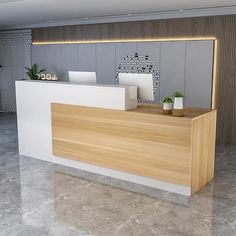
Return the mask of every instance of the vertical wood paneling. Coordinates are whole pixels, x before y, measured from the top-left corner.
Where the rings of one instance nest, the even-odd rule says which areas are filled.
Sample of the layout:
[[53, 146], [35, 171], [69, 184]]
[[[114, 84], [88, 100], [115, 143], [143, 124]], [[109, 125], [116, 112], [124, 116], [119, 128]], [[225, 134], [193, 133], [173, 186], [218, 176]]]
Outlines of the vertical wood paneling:
[[218, 113], [217, 132], [217, 142], [223, 144], [236, 144], [236, 111], [235, 107], [236, 101], [236, 71], [235, 67], [236, 61], [236, 49], [235, 45], [236, 37], [236, 16], [223, 16], [201, 17], [194, 18], [172, 19], [137, 22], [130, 22], [103, 24], [96, 25], [76, 26], [55, 27], [35, 29], [33, 31], [33, 42], [52, 41], [87, 40], [122, 39], [145, 39], [149, 38], [198, 37], [216, 37], [218, 40], [218, 51], [219, 55], [218, 60], [218, 68], [217, 73], [218, 77], [217, 104]]

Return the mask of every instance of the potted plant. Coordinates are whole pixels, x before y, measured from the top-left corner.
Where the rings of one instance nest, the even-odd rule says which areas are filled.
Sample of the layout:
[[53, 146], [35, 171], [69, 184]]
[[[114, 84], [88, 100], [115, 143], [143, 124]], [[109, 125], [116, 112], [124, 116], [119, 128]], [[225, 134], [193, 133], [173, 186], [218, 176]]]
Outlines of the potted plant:
[[178, 116], [179, 117], [184, 115], [183, 110], [184, 112], [183, 107], [183, 102], [184, 94], [182, 92], [178, 91], [176, 91], [176, 93], [175, 91], [173, 95], [174, 99], [174, 103], [172, 113], [174, 116]]
[[45, 69], [41, 69], [41, 70], [38, 69], [38, 65], [37, 64], [33, 64], [31, 68], [27, 67], [25, 67], [26, 71], [27, 71], [26, 73], [29, 77], [31, 80], [38, 80], [39, 78], [39, 74], [45, 71]]
[[161, 102], [163, 105], [163, 113], [166, 114], [170, 114], [172, 113], [173, 105], [173, 99], [171, 97], [165, 96], [167, 97], [162, 98]]

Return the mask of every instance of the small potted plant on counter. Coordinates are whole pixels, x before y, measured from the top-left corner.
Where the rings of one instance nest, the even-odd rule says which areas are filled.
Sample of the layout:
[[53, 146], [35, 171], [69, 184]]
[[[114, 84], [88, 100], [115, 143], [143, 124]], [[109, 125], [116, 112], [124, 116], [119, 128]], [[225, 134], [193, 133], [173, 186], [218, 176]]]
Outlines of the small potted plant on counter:
[[37, 64], [33, 64], [31, 68], [27, 67], [25, 67], [26, 71], [26, 73], [29, 77], [31, 80], [36, 80], [40, 79], [39, 76], [39, 74], [45, 71], [45, 69], [41, 69], [41, 70], [38, 69], [38, 65]]
[[170, 114], [172, 113], [173, 105], [173, 100], [172, 98], [167, 96], [167, 97], [162, 98], [161, 102], [163, 105], [163, 114]]
[[176, 93], [175, 91], [173, 95], [174, 99], [174, 104], [172, 112], [173, 116], [175, 116], [180, 117], [184, 115], [183, 108], [183, 102], [184, 94], [182, 92], [178, 91], [176, 91]]

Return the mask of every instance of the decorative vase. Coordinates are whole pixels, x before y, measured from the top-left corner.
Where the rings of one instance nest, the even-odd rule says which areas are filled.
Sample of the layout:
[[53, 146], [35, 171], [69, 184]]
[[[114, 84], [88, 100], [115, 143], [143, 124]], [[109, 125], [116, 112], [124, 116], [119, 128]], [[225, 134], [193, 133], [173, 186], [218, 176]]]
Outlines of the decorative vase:
[[172, 112], [173, 107], [173, 103], [163, 103], [163, 114], [171, 114]]
[[184, 115], [183, 112], [183, 98], [181, 97], [175, 97], [174, 100], [174, 104], [172, 112], [173, 116], [175, 116], [180, 117]]

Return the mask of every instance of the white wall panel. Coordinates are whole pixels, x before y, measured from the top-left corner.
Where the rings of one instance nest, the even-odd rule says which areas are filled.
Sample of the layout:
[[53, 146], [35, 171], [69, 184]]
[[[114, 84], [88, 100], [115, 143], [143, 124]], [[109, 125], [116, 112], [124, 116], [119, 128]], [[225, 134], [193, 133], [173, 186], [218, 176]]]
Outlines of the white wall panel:
[[4, 66], [1, 71], [1, 84], [0, 82], [1, 88], [1, 93], [2, 109], [5, 111], [10, 111], [15, 109], [14, 96], [13, 78], [12, 73], [13, 69], [9, 66]]
[[159, 42], [138, 42], [137, 45], [137, 51], [143, 54], [143, 55], [147, 55], [155, 62], [159, 65], [160, 65], [161, 46], [161, 43]]
[[212, 70], [213, 60], [213, 41], [188, 41], [186, 47], [186, 68], [185, 91], [186, 96], [185, 101], [185, 105], [188, 106], [210, 108], [211, 106]]
[[77, 45], [75, 44], [63, 44], [65, 45], [61, 45], [61, 54], [62, 72], [62, 76], [66, 82], [67, 81], [69, 80], [68, 75], [68, 71], [74, 71], [78, 70], [78, 60]]
[[[61, 80], [68, 80], [68, 70], [97, 71], [98, 83], [114, 84], [117, 70], [119, 63], [128, 55], [132, 55], [136, 52], [146, 55], [157, 64], [160, 77], [159, 87], [154, 101], [158, 103], [163, 96], [171, 95], [174, 91], [179, 90], [186, 94], [185, 105], [188, 106], [208, 107], [210, 103], [211, 95], [212, 67], [213, 59], [213, 41], [172, 41], [170, 42], [141, 42], [119, 43], [86, 44], [68, 45], [54, 45], [32, 46], [32, 62], [38, 64], [40, 68], [47, 68], [49, 72], [58, 74]], [[11, 63], [11, 57], [7, 51], [5, 61], [6, 64]], [[203, 96], [199, 96], [199, 91], [202, 91]]]
[[97, 65], [96, 58], [96, 44], [80, 44], [79, 47], [79, 55], [78, 53], [79, 61], [79, 71], [92, 72], [96, 72], [96, 63]]
[[[159, 42], [138, 42], [137, 45], [137, 51], [143, 55], [148, 55], [150, 60], [157, 64], [159, 73], [160, 73], [161, 57], [161, 43]], [[157, 92], [155, 96], [155, 102], [159, 102], [160, 100], [160, 87], [158, 87]]]
[[36, 64], [41, 68], [45, 68], [47, 67], [46, 54], [47, 46], [43, 45], [33, 45], [32, 48], [32, 64]]
[[14, 46], [11, 50], [11, 65], [15, 67], [23, 67], [23, 48], [15, 47]]
[[[18, 31], [0, 31], [0, 65], [2, 65], [2, 69], [0, 69], [0, 97], [1, 95], [0, 102], [0, 110], [7, 111], [15, 111], [16, 107], [15, 102], [15, 81], [20, 80], [26, 78], [25, 71], [24, 67], [31, 66], [31, 30], [20, 30]], [[35, 53], [36, 57], [38, 56], [38, 53]], [[45, 57], [44, 62], [45, 64]]]
[[184, 86], [185, 80], [185, 51], [186, 45], [185, 41], [177, 42], [178, 41], [174, 42], [161, 42], [161, 59], [160, 80], [160, 98], [167, 96], [172, 95], [173, 92], [177, 90], [184, 92], [185, 84]]
[[23, 79], [28, 79], [28, 76], [25, 74], [26, 70], [25, 72], [25, 67], [31, 67], [31, 47], [27, 47], [29, 48], [24, 48], [22, 52], [23, 56]]
[[137, 52], [137, 44], [136, 42], [133, 42], [129, 43], [116, 43], [116, 69], [123, 58], [127, 56], [133, 54]]
[[11, 66], [12, 64], [12, 49], [9, 47], [3, 47], [1, 50], [2, 55], [1, 56], [1, 64], [3, 67], [3, 68], [7, 66]]
[[62, 63], [61, 46], [59, 45], [47, 45], [46, 56], [46, 71], [51, 74], [56, 74], [60, 80], [64, 80], [63, 73]]
[[116, 58], [115, 53], [115, 43], [108, 43], [110, 44], [104, 43], [100, 43], [102, 44], [97, 44], [96, 48], [97, 48], [96, 52], [97, 58], [97, 82], [103, 84], [115, 84], [115, 59]]

